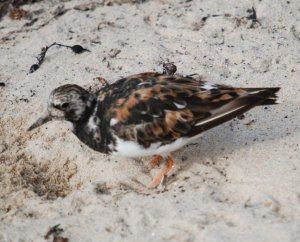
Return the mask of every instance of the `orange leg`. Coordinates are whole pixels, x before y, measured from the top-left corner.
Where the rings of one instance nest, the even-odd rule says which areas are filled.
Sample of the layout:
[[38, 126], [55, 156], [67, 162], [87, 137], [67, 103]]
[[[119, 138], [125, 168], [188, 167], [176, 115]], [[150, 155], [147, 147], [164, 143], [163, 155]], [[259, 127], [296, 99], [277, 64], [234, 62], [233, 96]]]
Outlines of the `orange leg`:
[[163, 157], [159, 155], [154, 155], [152, 158], [148, 167], [149, 171], [153, 169], [154, 167], [158, 165], [159, 162]]
[[166, 165], [162, 170], [150, 183], [147, 187], [150, 189], [152, 189], [158, 186], [166, 174], [170, 171], [173, 166], [174, 162], [172, 158], [170, 157], [168, 157], [166, 161]]

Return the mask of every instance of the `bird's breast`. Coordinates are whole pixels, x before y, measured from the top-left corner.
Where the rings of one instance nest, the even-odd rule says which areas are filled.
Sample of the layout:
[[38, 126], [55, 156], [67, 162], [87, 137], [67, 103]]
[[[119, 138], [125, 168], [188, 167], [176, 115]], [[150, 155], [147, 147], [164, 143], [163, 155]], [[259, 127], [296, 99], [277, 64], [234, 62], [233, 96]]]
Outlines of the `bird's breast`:
[[135, 141], [130, 141], [122, 139], [116, 136], [114, 136], [114, 138], [115, 142], [110, 145], [111, 152], [113, 155], [117, 155], [127, 157], [132, 157], [149, 156], [156, 155], [158, 154], [162, 156], [166, 156], [170, 154], [172, 152], [179, 149], [185, 145], [189, 142], [189, 139], [185, 137], [180, 138], [171, 143], [165, 144], [159, 141], [151, 144], [149, 147], [145, 147]]
[[85, 144], [94, 150], [103, 153], [110, 153], [110, 150], [108, 144], [111, 143], [108, 139], [107, 135], [107, 131], [106, 129], [101, 127], [101, 123], [100, 119], [96, 116], [91, 116], [87, 122], [82, 124], [75, 124], [74, 127], [74, 131], [73, 131], [78, 138]]

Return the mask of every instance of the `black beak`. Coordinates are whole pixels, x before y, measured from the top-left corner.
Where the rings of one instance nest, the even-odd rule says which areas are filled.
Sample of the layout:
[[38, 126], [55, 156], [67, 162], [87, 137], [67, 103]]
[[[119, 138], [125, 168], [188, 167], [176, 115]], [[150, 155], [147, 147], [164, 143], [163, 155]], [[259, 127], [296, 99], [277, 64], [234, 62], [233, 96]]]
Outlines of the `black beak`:
[[52, 120], [52, 117], [48, 111], [46, 111], [40, 118], [29, 127], [27, 131], [30, 131], [48, 122]]

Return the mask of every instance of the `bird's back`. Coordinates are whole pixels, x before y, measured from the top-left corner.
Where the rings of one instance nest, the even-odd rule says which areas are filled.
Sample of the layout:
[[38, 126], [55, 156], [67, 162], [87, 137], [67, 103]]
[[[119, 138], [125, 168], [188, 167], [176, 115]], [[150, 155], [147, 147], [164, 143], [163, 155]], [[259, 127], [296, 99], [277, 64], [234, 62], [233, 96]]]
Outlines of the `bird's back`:
[[118, 138], [122, 140], [136, 142], [145, 148], [149, 147], [153, 144], [158, 142], [162, 145], [170, 144], [174, 142], [179, 138], [190, 138], [198, 136], [201, 132], [214, 127], [231, 119], [247, 111], [256, 105], [265, 104], [273, 104], [275, 99], [275, 93], [280, 89], [276, 88], [261, 88], [249, 89], [237, 88], [205, 82], [188, 77], [172, 76], [156, 73], [143, 73], [124, 78], [112, 84], [100, 92], [98, 96], [101, 101], [103, 108], [103, 117], [106, 121], [107, 127]]

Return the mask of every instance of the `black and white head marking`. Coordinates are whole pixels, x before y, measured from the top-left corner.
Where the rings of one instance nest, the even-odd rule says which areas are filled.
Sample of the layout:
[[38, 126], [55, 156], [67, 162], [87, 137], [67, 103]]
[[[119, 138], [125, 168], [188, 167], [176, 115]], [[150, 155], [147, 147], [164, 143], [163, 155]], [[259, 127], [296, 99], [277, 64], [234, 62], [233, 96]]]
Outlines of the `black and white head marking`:
[[68, 84], [59, 87], [53, 90], [50, 95], [48, 106], [48, 110], [52, 117], [63, 115], [63, 119], [73, 122], [77, 122], [84, 118], [88, 110], [92, 108], [95, 104], [95, 96], [79, 86], [75, 85]]
[[28, 129], [31, 130], [37, 127], [42, 125], [47, 122], [53, 120], [64, 120], [69, 121], [73, 123], [79, 123], [86, 122], [93, 113], [97, 102], [96, 98], [93, 94], [89, 92], [77, 85], [68, 84], [59, 87], [53, 90], [50, 95], [46, 112]]

